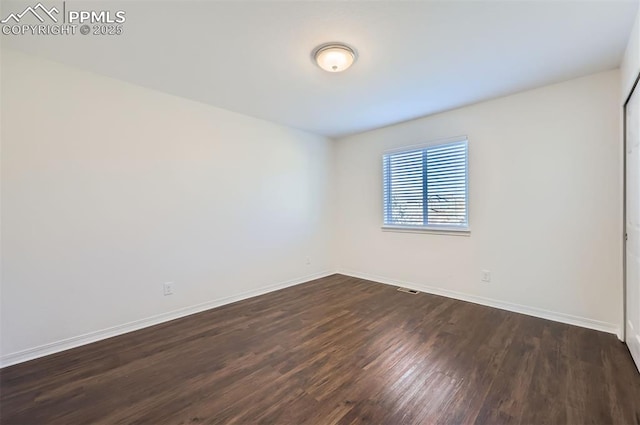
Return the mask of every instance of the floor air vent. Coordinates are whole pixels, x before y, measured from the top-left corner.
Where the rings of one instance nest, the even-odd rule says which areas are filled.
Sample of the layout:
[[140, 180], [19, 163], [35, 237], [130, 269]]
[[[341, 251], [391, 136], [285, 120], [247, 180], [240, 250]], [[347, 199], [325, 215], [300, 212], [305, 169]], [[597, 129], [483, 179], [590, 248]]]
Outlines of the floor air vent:
[[398, 291], [407, 293], [412, 294], [418, 294], [419, 292], [419, 291], [402, 287], [398, 287], [397, 289]]

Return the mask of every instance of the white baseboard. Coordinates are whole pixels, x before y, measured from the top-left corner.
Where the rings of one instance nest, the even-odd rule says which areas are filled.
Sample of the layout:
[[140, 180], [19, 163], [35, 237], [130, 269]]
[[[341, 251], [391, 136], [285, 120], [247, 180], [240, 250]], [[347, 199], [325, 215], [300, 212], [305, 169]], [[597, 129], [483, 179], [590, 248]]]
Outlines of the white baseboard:
[[406, 287], [427, 293], [433, 294], [509, 311], [554, 321], [609, 333], [617, 335], [620, 340], [622, 337], [620, 326], [615, 324], [596, 320], [542, 309], [483, 297], [414, 283], [349, 270], [341, 269], [336, 273], [390, 285]]
[[257, 289], [187, 307], [127, 323], [73, 337], [5, 355], [0, 358], [0, 367], [5, 367], [31, 360], [116, 336], [165, 322], [190, 315], [231, 303], [307, 282], [334, 274], [332, 270], [313, 274], [267, 286]]
[[342, 269], [336, 272], [332, 271], [325, 271], [278, 283], [253, 290], [164, 313], [147, 318], [84, 334], [13, 353], [0, 357], [0, 367], [5, 367], [42, 357], [84, 345], [190, 315], [238, 301], [300, 284], [336, 273], [390, 285], [406, 287], [424, 292], [532, 316], [614, 334], [621, 338], [621, 330], [619, 326], [611, 323], [546, 310], [453, 291], [349, 270]]

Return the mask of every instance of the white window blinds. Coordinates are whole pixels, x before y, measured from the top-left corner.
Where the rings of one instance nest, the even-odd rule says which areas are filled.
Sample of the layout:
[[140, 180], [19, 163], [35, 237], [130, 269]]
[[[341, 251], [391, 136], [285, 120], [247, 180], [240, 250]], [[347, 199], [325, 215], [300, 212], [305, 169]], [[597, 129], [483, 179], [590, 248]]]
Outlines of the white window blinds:
[[468, 144], [466, 138], [457, 141], [434, 145], [421, 148], [384, 154], [383, 161], [384, 224], [391, 226], [467, 229], [468, 225]]

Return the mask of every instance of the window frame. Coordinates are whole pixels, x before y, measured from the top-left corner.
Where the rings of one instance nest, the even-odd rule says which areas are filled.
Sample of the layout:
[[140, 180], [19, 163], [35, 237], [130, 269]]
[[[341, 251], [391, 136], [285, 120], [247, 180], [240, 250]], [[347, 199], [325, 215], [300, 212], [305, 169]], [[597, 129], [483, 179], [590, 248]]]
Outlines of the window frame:
[[[469, 197], [469, 142], [467, 134], [459, 136], [434, 140], [424, 143], [385, 150], [381, 156], [381, 175], [382, 191], [381, 195], [382, 203], [382, 225], [381, 227], [382, 231], [386, 231], [408, 233], [423, 233], [442, 234], [460, 236], [469, 236], [471, 232], [470, 220]], [[461, 142], [466, 142], [465, 173], [465, 200], [466, 226], [456, 226], [436, 224], [420, 225], [409, 225], [387, 224], [384, 221], [385, 211], [388, 207], [385, 203], [384, 182], [384, 160], [385, 156], [393, 154], [402, 153], [427, 149], [436, 146], [443, 146]]]

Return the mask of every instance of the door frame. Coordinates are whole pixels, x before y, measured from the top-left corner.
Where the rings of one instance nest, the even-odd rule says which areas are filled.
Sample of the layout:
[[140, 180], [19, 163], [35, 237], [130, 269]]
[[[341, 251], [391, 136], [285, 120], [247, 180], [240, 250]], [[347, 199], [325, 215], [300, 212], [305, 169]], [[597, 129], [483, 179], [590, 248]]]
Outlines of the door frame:
[[626, 212], [627, 202], [626, 190], [627, 186], [627, 166], [626, 159], [627, 137], [627, 106], [629, 102], [640, 82], [640, 72], [639, 72], [623, 104], [623, 159], [622, 157], [623, 163], [623, 218], [622, 222], [623, 268], [623, 320], [621, 332], [622, 341], [626, 342], [627, 338], [626, 332], [627, 322], [627, 263], [626, 259], [627, 249], [627, 243], [626, 220], [627, 216]]

